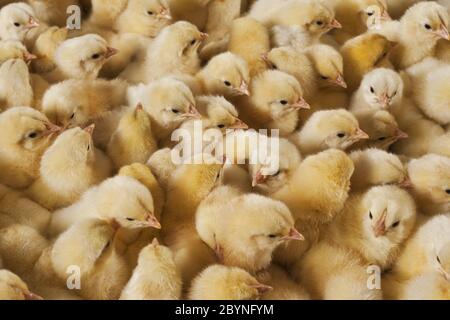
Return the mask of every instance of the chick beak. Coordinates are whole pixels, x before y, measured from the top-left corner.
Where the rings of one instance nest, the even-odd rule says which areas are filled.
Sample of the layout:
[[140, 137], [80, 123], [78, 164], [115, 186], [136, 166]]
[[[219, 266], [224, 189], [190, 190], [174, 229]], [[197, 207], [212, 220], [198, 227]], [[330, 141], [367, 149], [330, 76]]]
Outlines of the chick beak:
[[44, 123], [47, 130], [44, 134], [44, 136], [48, 136], [54, 134], [60, 133], [60, 132], [64, 131], [64, 129], [54, 124], [49, 122], [46, 122]]
[[114, 231], [117, 232], [121, 227], [120, 223], [115, 219], [112, 219], [111, 223], [110, 224]]
[[25, 301], [26, 300], [42, 300], [44, 299], [40, 296], [29, 291], [28, 291], [24, 292]]
[[331, 31], [331, 29], [338, 29], [342, 28], [342, 25], [335, 19], [334, 19], [330, 22], [329, 26]]
[[435, 32], [436, 35], [446, 40], [450, 40], [450, 37], [449, 32], [446, 26], [442, 24], [441, 24], [440, 28], [436, 31]]
[[204, 32], [200, 33], [200, 40], [202, 41], [206, 41], [208, 39], [209, 35], [206, 33], [202, 33]]
[[262, 295], [268, 292], [273, 290], [273, 287], [266, 285], [264, 285], [259, 283], [255, 285], [250, 286], [253, 288], [257, 290], [259, 295]]
[[153, 213], [149, 213], [148, 215], [147, 222], [148, 226], [159, 230], [159, 229], [163, 228], [162, 227], [160, 223], [154, 215]]
[[25, 27], [27, 29], [31, 29], [39, 27], [40, 24], [39, 23], [37, 20], [30, 16], [27, 24]]
[[111, 47], [107, 47], [107, 50], [105, 54], [105, 58], [108, 59], [115, 55], [119, 53], [119, 50]]
[[374, 234], [377, 238], [386, 234], [386, 227], [385, 222], [387, 215], [387, 211], [384, 211], [383, 214], [377, 222], [376, 222], [374, 227], [373, 228]]
[[240, 95], [249, 96], [250, 96], [249, 87], [248, 89], [248, 84], [244, 81], [242, 81], [239, 88], [236, 89], [236, 90]]
[[240, 130], [245, 130], [249, 129], [248, 125], [241, 120], [237, 118], [236, 119], [235, 123], [231, 126], [230, 125], [229, 129]]
[[359, 141], [360, 140], [366, 140], [370, 138], [370, 137], [367, 133], [360, 129], [359, 128], [356, 132], [356, 134], [354, 136], [355, 139]]
[[143, 103], [138, 103], [135, 110], [137, 111], [135, 112], [140, 112], [144, 110], [144, 108], [142, 104]]
[[407, 189], [412, 188], [413, 185], [409, 177], [405, 177], [403, 181], [398, 184], [399, 187]]
[[398, 140], [402, 139], [406, 139], [409, 138], [409, 135], [405, 132], [401, 130], [398, 128], [397, 127], [395, 134], [395, 138]]
[[85, 128], [84, 131], [87, 132], [92, 138], [95, 128], [95, 124], [91, 124], [91, 125]]
[[190, 105], [188, 111], [185, 115], [186, 118], [199, 119], [203, 118], [202, 117], [198, 110], [192, 105]]
[[252, 187], [256, 187], [257, 185], [262, 184], [267, 181], [268, 177], [268, 176], [263, 175], [261, 171], [259, 171], [253, 179], [252, 183]]
[[262, 55], [261, 53], [261, 58], [267, 65], [267, 66], [271, 67], [272, 65], [269, 59], [268, 53], [263, 53]]
[[337, 78], [335, 80], [331, 79], [328, 80], [330, 83], [336, 86], [341, 87], [345, 89], [347, 88], [347, 85], [342, 74], [339, 74]]
[[381, 20], [384, 21], [392, 21], [392, 19], [389, 14], [387, 10], [383, 10], [381, 14]]
[[37, 56], [28, 52], [25, 52], [23, 58], [24, 61], [28, 64], [32, 61], [38, 58]]
[[388, 108], [390, 104], [390, 99], [387, 94], [388, 93], [384, 93], [381, 97], [378, 97], [378, 98], [383, 109], [388, 109]]
[[297, 110], [306, 109], [308, 110], [311, 109], [311, 106], [307, 103], [303, 97], [301, 97], [297, 102], [292, 105], [293, 108]]
[[282, 239], [282, 240], [287, 241], [291, 240], [304, 241], [305, 239], [303, 235], [298, 231], [294, 228], [291, 228], [291, 229], [288, 235], [283, 238]]
[[439, 271], [448, 282], [450, 282], [450, 274], [444, 270], [442, 266], [440, 266], [439, 269]]
[[152, 245], [157, 246], [161, 245], [160, 244], [159, 240], [155, 237], [152, 242]]
[[172, 16], [170, 14], [169, 10], [165, 8], [164, 8], [157, 14], [157, 18], [160, 19], [172, 20]]

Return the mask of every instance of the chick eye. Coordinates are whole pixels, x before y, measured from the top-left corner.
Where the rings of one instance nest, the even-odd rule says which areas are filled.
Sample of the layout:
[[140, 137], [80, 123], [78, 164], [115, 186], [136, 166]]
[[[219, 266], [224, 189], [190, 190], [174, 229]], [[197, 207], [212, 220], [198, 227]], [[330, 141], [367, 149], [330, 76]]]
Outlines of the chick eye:
[[383, 141], [387, 139], [386, 137], [381, 137], [377, 140], [382, 141]]
[[373, 16], [374, 12], [367, 12], [368, 17], [369, 16]]
[[371, 212], [369, 212], [369, 217], [372, 221], [373, 220], [373, 216]]
[[16, 23], [15, 21], [14, 26], [19, 27], [21, 26], [21, 24], [17, 22]]
[[195, 38], [194, 40], [191, 41], [190, 44], [192, 47], [196, 42]]
[[326, 80], [330, 79], [328, 78], [330, 77], [322, 76], [321, 75], [321, 79]]
[[72, 113], [70, 117], [71, 120], [75, 118], [75, 113]]
[[273, 239], [278, 237], [278, 236], [274, 234], [270, 234], [272, 235], [269, 235], [269, 238]]
[[126, 220], [132, 222], [136, 220], [132, 218], [126, 218]]
[[397, 95], [397, 91], [395, 91], [392, 96], [393, 97], [395, 97]]
[[153, 15], [154, 13], [151, 11], [147, 11], [148, 16], [149, 15]]
[[316, 24], [320, 26], [322, 26], [324, 24], [323, 21], [316, 21]]
[[395, 222], [392, 226], [394, 228], [398, 227], [400, 223], [400, 221]]
[[273, 176], [275, 177], [280, 175], [281, 173], [281, 172], [279, 169]]
[[225, 128], [225, 125], [221, 124], [217, 126], [217, 127], [221, 129]]
[[231, 86], [231, 83], [228, 81], [224, 81], [224, 84], [229, 87]]
[[432, 29], [432, 28], [429, 24], [425, 24], [424, 27], [428, 30]]
[[288, 103], [289, 102], [285, 100], [281, 100], [280, 103], [283, 105], [287, 105]]
[[370, 91], [371, 93], [375, 93], [375, 91], [373, 87], [370, 87]]
[[438, 255], [436, 258], [439, 264], [441, 264], [441, 261]]
[[338, 133], [337, 136], [338, 138], [342, 138], [346, 137], [346, 134], [344, 133]]
[[29, 139], [34, 139], [38, 137], [38, 132], [32, 132], [28, 134], [27, 137]]
[[171, 111], [175, 114], [179, 114], [180, 112], [180, 111], [176, 109], [172, 109]]
[[98, 54], [93, 54], [91, 58], [95, 60], [100, 58], [100, 54], [96, 53]]
[[90, 147], [91, 149], [90, 144], [88, 144], [87, 149], [87, 151], [90, 151]]
[[445, 192], [450, 195], [450, 189], [446, 189]]

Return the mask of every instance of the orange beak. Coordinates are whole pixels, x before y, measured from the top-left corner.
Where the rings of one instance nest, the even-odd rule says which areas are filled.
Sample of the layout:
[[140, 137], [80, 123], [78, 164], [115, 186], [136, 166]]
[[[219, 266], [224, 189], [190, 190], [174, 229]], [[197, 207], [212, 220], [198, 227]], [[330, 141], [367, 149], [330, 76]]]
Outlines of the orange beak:
[[341, 87], [345, 89], [347, 88], [347, 85], [344, 79], [343, 75], [339, 74], [337, 78], [335, 80], [331, 79], [328, 80], [330, 83], [336, 86]]
[[450, 37], [449, 32], [446, 26], [442, 24], [441, 25], [439, 29], [440, 30], [435, 31], [435, 34], [440, 37], [446, 40], [450, 40]]
[[201, 115], [196, 108], [192, 105], [190, 105], [188, 111], [189, 112], [185, 114], [186, 119], [187, 118], [198, 119], [202, 119], [202, 117]]
[[160, 19], [172, 20], [172, 16], [170, 14], [169, 10], [165, 8], [164, 8], [157, 14], [157, 18]]
[[355, 139], [360, 140], [366, 140], [370, 138], [368, 134], [362, 130], [360, 129], [359, 128], [356, 132], [356, 134], [354, 136]]
[[31, 16], [30, 15], [27, 25], [24, 27], [27, 29], [31, 29], [36, 28], [40, 26], [39, 22], [34, 18]]
[[244, 81], [242, 81], [239, 88], [235, 90], [241, 95], [248, 96], [250, 96], [249, 87], [248, 89], [248, 84]]
[[281, 239], [287, 241], [291, 240], [304, 241], [305, 239], [303, 235], [298, 231], [294, 228], [291, 228], [291, 229], [288, 235]]
[[268, 178], [268, 176], [263, 175], [261, 171], [259, 171], [253, 179], [252, 183], [252, 187], [256, 187], [256, 186], [265, 182]]
[[95, 124], [91, 124], [91, 125], [85, 128], [84, 131], [86, 132], [91, 136], [93, 135], [95, 128]]
[[161, 245], [160, 244], [159, 240], [155, 237], [152, 242], [152, 245], [157, 246]]
[[397, 140], [401, 139], [405, 139], [409, 138], [409, 135], [405, 132], [401, 130], [398, 127], [396, 130], [395, 136]]
[[245, 130], [249, 129], [248, 125], [241, 120], [237, 118], [236, 119], [235, 123], [231, 126], [230, 125], [229, 129], [241, 130]]
[[256, 289], [260, 295], [262, 295], [268, 292], [273, 290], [273, 287], [267, 285], [259, 284], [255, 284], [257, 285], [253, 285], [252, 288]]
[[119, 53], [119, 50], [111, 47], [107, 47], [107, 50], [105, 54], [105, 58], [108, 59], [115, 55]]
[[200, 40], [202, 41], [206, 41], [209, 37], [210, 36], [206, 33], [202, 33], [204, 32], [200, 33]]
[[310, 108], [311, 110], [311, 106], [307, 103], [303, 97], [301, 97], [296, 103], [292, 105], [292, 107], [298, 110], [305, 109], [309, 110]]
[[49, 122], [45, 122], [44, 124], [47, 130], [44, 134], [44, 136], [48, 136], [57, 133], [55, 134], [62, 132], [63, 130], [64, 129], [60, 127]]
[[384, 211], [383, 214], [377, 222], [376, 222], [374, 227], [373, 228], [374, 233], [377, 238], [381, 236], [385, 235], [386, 231], [386, 227], [385, 222], [387, 215], [387, 211]]
[[148, 226], [157, 229], [161, 229], [162, 227], [160, 223], [154, 215], [154, 214], [150, 212], [148, 215], [147, 222], [148, 222]]
[[23, 59], [26, 63], [30, 63], [33, 60], [37, 59], [38, 57], [35, 55], [28, 52], [25, 52], [23, 58]]
[[333, 29], [338, 29], [342, 28], [342, 25], [335, 19], [334, 19], [330, 22], [329, 26], [330, 30]]

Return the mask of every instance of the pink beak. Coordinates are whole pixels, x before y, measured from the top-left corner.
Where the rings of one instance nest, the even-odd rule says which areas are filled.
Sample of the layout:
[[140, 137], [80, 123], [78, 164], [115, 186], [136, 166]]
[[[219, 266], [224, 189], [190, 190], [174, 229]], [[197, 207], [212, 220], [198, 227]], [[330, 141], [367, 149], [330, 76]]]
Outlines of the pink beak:
[[26, 26], [27, 29], [31, 29], [36, 28], [40, 26], [39, 22], [34, 18], [31, 16], [30, 15], [29, 20]]
[[383, 96], [382, 96], [378, 98], [380, 102], [382, 105], [383, 109], [388, 109], [391, 101], [390, 100], [390, 99], [387, 94], [388, 93], [384, 93]]
[[49, 122], [45, 122], [44, 124], [45, 124], [47, 130], [45, 134], [47, 136], [55, 133], [59, 133], [63, 131], [63, 128], [60, 127]]
[[244, 81], [242, 81], [239, 88], [238, 87], [237, 92], [245, 96], [250, 96], [250, 94], [248, 86], [246, 82]]
[[386, 229], [385, 222], [387, 216], [387, 212], [385, 211], [379, 220], [378, 220], [373, 228], [374, 233], [377, 238], [384, 235], [386, 233]]
[[303, 235], [298, 231], [294, 228], [292, 228], [289, 233], [288, 236], [285, 237], [281, 240], [291, 240], [304, 241], [305, 239]]
[[370, 137], [367, 133], [360, 129], [358, 129], [354, 137], [355, 139], [360, 140], [365, 140], [370, 138]]
[[159, 240], [155, 237], [152, 242], [152, 245], [157, 246], [161, 245], [160, 244]]
[[436, 31], [435, 34], [442, 38], [446, 40], [450, 40], [450, 37], [449, 32], [446, 26], [445, 25], [441, 25], [439, 29], [439, 30]]
[[26, 300], [42, 300], [44, 299], [40, 296], [33, 293], [29, 291], [24, 293], [25, 299]]
[[296, 103], [291, 106], [298, 110], [305, 109], [309, 110], [310, 108], [311, 110], [311, 106], [305, 101], [303, 97], [301, 97]]
[[258, 292], [261, 295], [266, 293], [274, 289], [273, 288], [273, 287], [266, 285], [260, 284], [256, 284], [258, 285], [253, 285], [252, 288], [255, 288]]
[[37, 56], [28, 52], [25, 52], [23, 58], [26, 63], [28, 63], [38, 58]]
[[158, 13], [157, 18], [161, 19], [172, 20], [172, 16], [170, 14], [169, 10], [165, 8], [163, 9]]
[[105, 58], [108, 59], [115, 55], [119, 53], [119, 50], [111, 47], [107, 47], [107, 50], [105, 54]]
[[399, 186], [399, 187], [407, 189], [412, 188], [413, 186], [412, 182], [409, 177], [405, 177], [405, 179], [397, 185]]
[[330, 29], [338, 29], [342, 28], [342, 25], [335, 19], [333, 19], [329, 25]]
[[160, 223], [157, 219], [153, 214], [154, 213], [149, 213], [147, 220], [149, 228], [150, 227], [152, 227], [156, 229], [161, 229], [162, 227]]
[[202, 119], [202, 117], [201, 115], [196, 108], [192, 105], [190, 105], [188, 111], [189, 112], [185, 114], [185, 117], [189, 118], [198, 119]]
[[210, 36], [206, 33], [200, 33], [200, 40], [202, 41], [206, 41], [209, 37]]
[[338, 79], [332, 80], [327, 80], [332, 84], [341, 87], [345, 89], [348, 87], [345, 81], [343, 76], [340, 73], [337, 78]]
[[256, 186], [265, 182], [266, 180], [267, 182], [268, 176], [263, 175], [260, 171], [259, 171], [254, 178], [252, 182], [252, 187], [256, 187]]
[[241, 120], [237, 118], [236, 117], [236, 121], [231, 127], [230, 125], [229, 129], [241, 130], [245, 130], [249, 129], [248, 125]]
[[404, 132], [398, 128], [397, 129], [395, 135], [396, 138], [399, 139], [405, 139], [409, 138], [409, 135], [405, 132]]
[[91, 125], [85, 128], [84, 131], [85, 131], [90, 135], [92, 136], [94, 132], [95, 128], [95, 124], [91, 124]]

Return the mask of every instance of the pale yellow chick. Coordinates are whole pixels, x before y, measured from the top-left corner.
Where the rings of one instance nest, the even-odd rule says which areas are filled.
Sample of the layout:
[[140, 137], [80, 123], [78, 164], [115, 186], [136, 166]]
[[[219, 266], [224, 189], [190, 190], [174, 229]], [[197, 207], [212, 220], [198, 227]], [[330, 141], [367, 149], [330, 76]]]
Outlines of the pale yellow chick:
[[21, 59], [10, 59], [2, 64], [0, 67], [0, 110], [5, 110], [12, 107], [33, 106], [34, 102], [34, 94], [29, 71], [26, 62]]
[[0, 270], [0, 300], [4, 301], [9, 300], [42, 300], [42, 298], [35, 294], [30, 291], [26, 283], [21, 280], [18, 276], [7, 270]]
[[75, 5], [79, 7], [81, 3], [77, 0], [26, 0], [30, 4], [40, 21], [42, 21], [49, 25], [55, 25], [59, 27], [65, 27], [69, 16], [67, 13], [68, 7]]
[[63, 41], [65, 41], [68, 35], [68, 28], [50, 27], [38, 36], [33, 46], [32, 53], [38, 58], [32, 61], [32, 68], [34, 72], [41, 73], [46, 73], [51, 71], [56, 68], [55, 59], [55, 55], [56, 49], [60, 46]]
[[30, 53], [27, 49], [20, 41], [16, 40], [5, 40], [0, 42], [0, 65], [8, 60], [13, 59], [22, 59], [27, 63], [31, 62], [38, 57]]
[[37, 19], [34, 11], [31, 6], [22, 2], [17, 3], [12, 3], [2, 7], [0, 10], [0, 40], [17, 40], [23, 42], [30, 31], [38, 27], [39, 23]]

